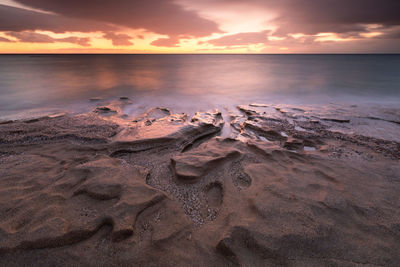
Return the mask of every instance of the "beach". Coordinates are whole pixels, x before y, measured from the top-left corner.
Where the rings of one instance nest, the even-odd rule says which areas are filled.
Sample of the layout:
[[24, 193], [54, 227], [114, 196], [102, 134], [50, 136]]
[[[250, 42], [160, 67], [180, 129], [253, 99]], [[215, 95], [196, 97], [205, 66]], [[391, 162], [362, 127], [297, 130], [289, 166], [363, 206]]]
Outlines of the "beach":
[[124, 110], [135, 104], [135, 99], [122, 97], [109, 100], [97, 99], [91, 111], [82, 113], [55, 113], [40, 117], [4, 120], [0, 122], [0, 266], [20, 266], [35, 262], [36, 266], [72, 265], [77, 266], [141, 265], [152, 266], [315, 266], [319, 265], [340, 266], [395, 266], [400, 260], [400, 201], [398, 194], [400, 187], [400, 109], [394, 106], [333, 104], [327, 105], [304, 105], [257, 103], [239, 103], [233, 108], [176, 114], [166, 107], [149, 107], [141, 114], [125, 114]]
[[107, 267], [111, 266], [180, 267], [229, 266], [252, 267], [321, 267], [400, 266], [400, 12], [400, 0], [352, 0], [348, 1], [320, 0], [287, 0], [283, 1], [237, 0], [194, 1], [190, 0], [122, 0], [106, 1], [0, 0], [0, 267]]

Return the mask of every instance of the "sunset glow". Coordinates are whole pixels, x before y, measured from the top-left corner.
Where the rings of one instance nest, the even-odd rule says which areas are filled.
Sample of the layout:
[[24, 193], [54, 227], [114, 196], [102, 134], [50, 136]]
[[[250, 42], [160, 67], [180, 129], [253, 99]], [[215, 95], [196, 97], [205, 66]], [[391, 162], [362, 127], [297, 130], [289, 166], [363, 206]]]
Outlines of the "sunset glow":
[[[278, 4], [274, 1], [229, 1], [223, 0], [211, 1], [169, 0], [131, 1], [120, 0], [111, 2], [97, 1], [68, 1], [58, 2], [47, 0], [0, 0], [0, 53], [352, 53], [356, 52], [377, 53], [395, 53], [400, 51], [400, 21], [397, 14], [393, 12], [399, 4], [393, 1], [384, 6], [378, 0], [368, 0], [369, 4], [375, 7], [373, 16], [366, 16], [358, 5], [361, 0], [353, 0], [348, 4], [331, 2], [324, 4], [316, 3], [308, 5], [299, 0], [282, 1]], [[344, 16], [332, 16], [336, 12]]]

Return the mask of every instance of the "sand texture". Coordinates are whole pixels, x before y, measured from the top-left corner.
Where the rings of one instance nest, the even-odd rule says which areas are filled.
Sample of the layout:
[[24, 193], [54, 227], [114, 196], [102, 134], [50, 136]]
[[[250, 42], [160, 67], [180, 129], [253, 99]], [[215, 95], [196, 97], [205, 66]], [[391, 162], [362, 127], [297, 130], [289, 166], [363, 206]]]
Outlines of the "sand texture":
[[64, 114], [24, 120], [0, 122], [0, 266], [333, 266], [400, 266], [400, 109], [362, 108], [354, 106], [305, 107], [286, 105], [251, 104], [238, 106], [237, 110], [200, 112], [193, 115], [175, 114], [165, 108], [152, 108], [140, 115], [132, 117], [123, 114], [123, 106], [129, 104], [125, 98], [106, 105], [99, 105], [93, 112], [78, 115]]

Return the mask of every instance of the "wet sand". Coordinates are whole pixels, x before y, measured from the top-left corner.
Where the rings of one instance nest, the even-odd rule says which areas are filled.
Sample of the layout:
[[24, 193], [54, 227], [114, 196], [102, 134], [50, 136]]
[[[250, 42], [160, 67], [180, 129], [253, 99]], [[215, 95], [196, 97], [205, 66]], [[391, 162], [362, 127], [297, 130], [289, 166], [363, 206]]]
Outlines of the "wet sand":
[[141, 115], [132, 117], [123, 113], [124, 107], [131, 104], [131, 100], [123, 98], [109, 103], [100, 103], [90, 114], [62, 114], [30, 119], [0, 122], [0, 266], [142, 266], [322, 266], [398, 266], [400, 258], [400, 109], [333, 105], [322, 107], [260, 104], [240, 105], [234, 110], [200, 112], [192, 116], [185, 114], [172, 114], [167, 108], [151, 108]]

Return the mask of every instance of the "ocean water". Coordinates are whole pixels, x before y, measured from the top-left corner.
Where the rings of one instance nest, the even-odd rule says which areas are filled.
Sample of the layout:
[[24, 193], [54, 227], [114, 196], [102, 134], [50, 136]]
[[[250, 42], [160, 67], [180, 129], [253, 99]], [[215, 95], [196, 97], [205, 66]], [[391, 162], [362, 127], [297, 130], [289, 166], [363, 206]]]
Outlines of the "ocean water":
[[153, 106], [161, 106], [170, 108], [176, 112], [192, 112], [200, 110], [231, 108], [238, 104], [261, 103], [308, 104], [349, 103], [377, 103], [383, 105], [400, 105], [400, 55], [0, 55], [0, 117], [28, 115], [50, 111], [87, 112], [96, 104], [88, 100], [95, 97], [110, 100], [125, 96], [131, 98], [134, 104], [125, 112], [133, 112]]

